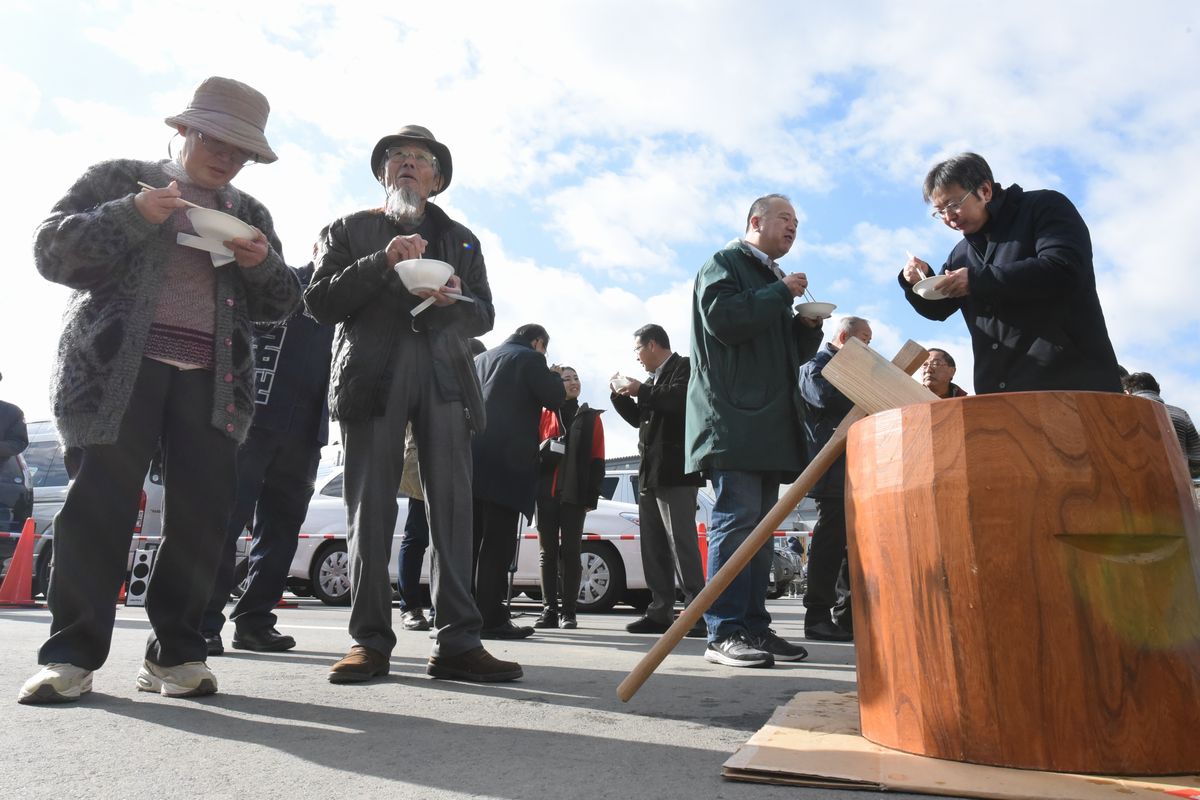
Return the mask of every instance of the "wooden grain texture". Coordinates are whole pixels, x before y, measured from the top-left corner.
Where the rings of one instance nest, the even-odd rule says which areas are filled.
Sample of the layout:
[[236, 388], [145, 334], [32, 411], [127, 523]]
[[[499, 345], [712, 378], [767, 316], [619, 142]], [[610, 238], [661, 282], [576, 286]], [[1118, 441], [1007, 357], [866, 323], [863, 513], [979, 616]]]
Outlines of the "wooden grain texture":
[[911, 374], [907, 373], [888, 361], [857, 339], [851, 338], [840, 348], [838, 352], [822, 369], [821, 375], [852, 401], [858, 409], [870, 414], [911, 404], [936, 401], [940, 399], [928, 389], [911, 378]]
[[849, 544], [863, 735], [878, 744], [923, 755], [1007, 767], [1128, 775], [1200, 772], [1200, 524], [1169, 420], [1162, 405], [1118, 394], [1039, 392], [962, 398], [886, 411], [857, 423], [850, 431], [847, 466]]
[[[866, 411], [856, 408], [848, 413], [826, 444], [812, 459], [800, 476], [783, 492], [775, 505], [687, 607], [683, 610], [670, 627], [617, 687], [616, 695], [624, 702], [628, 702], [731, 582], [745, 567], [753, 556], [772, 535], [785, 518], [801, 501], [816, 482], [845, 451], [847, 435], [851, 426], [865, 415]], [[914, 383], [910, 376], [928, 358], [928, 351], [909, 339], [892, 360], [893, 369], [908, 383]], [[854, 342], [871, 353], [860, 341]]]

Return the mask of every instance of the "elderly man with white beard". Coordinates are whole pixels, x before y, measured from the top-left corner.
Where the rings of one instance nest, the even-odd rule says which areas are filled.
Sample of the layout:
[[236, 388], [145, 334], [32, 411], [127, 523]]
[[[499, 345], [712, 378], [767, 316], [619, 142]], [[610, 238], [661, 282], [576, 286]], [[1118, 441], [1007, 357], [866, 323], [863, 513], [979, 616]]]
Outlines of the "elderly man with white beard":
[[[484, 426], [483, 400], [467, 342], [493, 329], [494, 309], [478, 238], [428, 200], [448, 187], [452, 176], [451, 152], [424, 127], [409, 125], [379, 140], [371, 155], [371, 170], [387, 192], [386, 208], [358, 212], [332, 222], [316, 257], [316, 270], [304, 300], [317, 320], [337, 325], [329, 398], [330, 417], [340, 422], [345, 459], [344, 483], [351, 578], [350, 653], [331, 668], [329, 680], [335, 683], [363, 682], [387, 674], [396, 639], [391, 620], [392, 591], [389, 570], [407, 425], [412, 422], [433, 547], [432, 595], [436, 611], [436, 640], [426, 671], [433, 677], [485, 682], [515, 680], [523, 675], [519, 664], [497, 660], [481, 646], [481, 620], [471, 594], [472, 540], [471, 435]], [[394, 269], [399, 262], [424, 256], [452, 264], [456, 273], [437, 291], [408, 292]], [[422, 299], [432, 297], [434, 305], [415, 317], [410, 313]]]

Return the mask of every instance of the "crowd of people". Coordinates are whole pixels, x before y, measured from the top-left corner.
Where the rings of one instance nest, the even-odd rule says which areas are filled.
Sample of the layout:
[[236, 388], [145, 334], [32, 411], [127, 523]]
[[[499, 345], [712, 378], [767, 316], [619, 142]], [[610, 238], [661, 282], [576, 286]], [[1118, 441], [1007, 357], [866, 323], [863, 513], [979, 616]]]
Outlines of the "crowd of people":
[[[141, 482], [152, 457], [161, 449], [166, 490], [163, 536], [146, 596], [150, 635], [136, 688], [178, 698], [218, 691], [208, 659], [220, 654], [237, 537], [251, 527], [248, 587], [231, 612], [233, 648], [255, 651], [289, 650], [296, 640], [277, 631], [275, 615], [331, 419], [341, 428], [350, 574], [349, 650], [327, 673], [332, 683], [361, 683], [387, 674], [395, 644], [389, 571], [400, 490], [411, 499], [398, 563], [402, 628], [435, 631], [426, 672], [436, 678], [486, 682], [520, 679], [522, 667], [489, 654], [484, 640], [525, 638], [540, 628], [576, 628], [583, 521], [597, 505], [605, 467], [602, 411], [581, 403], [578, 371], [546, 360], [551, 336], [541, 324], [526, 324], [488, 351], [477, 340], [494, 327], [495, 306], [478, 237], [432, 202], [453, 180], [452, 151], [426, 128], [412, 124], [379, 138], [370, 155], [370, 171], [386, 192], [385, 205], [340, 216], [320, 232], [306, 267], [287, 267], [267, 208], [231, 184], [246, 163], [277, 160], [264, 134], [270, 106], [263, 94], [238, 81], [215, 77], [201, 83], [186, 110], [165, 120], [179, 138], [177, 153], [162, 161], [107, 160], [88, 169], [36, 230], [35, 262], [43, 277], [75, 289], [64, 323], [53, 387], [54, 410], [74, 481], [55, 523], [55, 561], [48, 596], [53, 624], [19, 702], [61, 702], [79, 699], [107, 658]], [[727, 562], [852, 406], [820, 373], [849, 337], [871, 342], [870, 322], [855, 316], [840, 320], [823, 348], [824, 319], [794, 311], [809, 278], [778, 266], [795, 241], [798, 215], [786, 196], [768, 193], [751, 204], [744, 231], [700, 266], [693, 288], [690, 357], [674, 352], [665, 328], [649, 323], [633, 333], [634, 352], [649, 377], [612, 384], [611, 405], [638, 432], [640, 544], [651, 601], [629, 633], [660, 634], [674, 621], [677, 587], [689, 605], [705, 584], [695, 527], [696, 493], [707, 480], [715, 496], [708, 536], [708, 578]], [[972, 337], [976, 392], [1058, 389], [1121, 391], [1120, 376], [1096, 294], [1088, 230], [1069, 200], [1057, 193], [999, 186], [982, 157], [965, 153], [933, 167], [923, 189], [936, 217], [964, 235], [943, 266], [939, 299], [919, 296], [912, 287], [934, 270], [912, 256], [897, 277], [916, 312], [939, 321], [961, 311]], [[688, 634], [707, 639], [705, 659], [734, 668], [804, 660], [806, 649], [775, 634], [766, 602], [773, 547], [767, 542]], [[812, 491], [820, 510], [810, 555], [804, 636], [833, 642], [852, 639], [841, 463]], [[534, 626], [514, 625], [505, 601], [521, 518], [537, 518], [543, 608]], [[222, 211], [248, 224], [252, 233], [226, 240], [227, 258], [184, 245], [196, 231], [186, 210], [194, 206]], [[920, 380], [940, 398], [962, 397], [950, 353], [931, 349]], [[408, 289], [397, 270], [415, 259], [436, 259], [454, 268], [444, 286]], [[1161, 402], [1156, 383], [1129, 376], [1128, 391]], [[432, 548], [430, 593], [423, 597], [420, 564]], [[1180, 433], [1196, 470], [1197, 441]], [[1187, 415], [1168, 406], [1179, 427]]]

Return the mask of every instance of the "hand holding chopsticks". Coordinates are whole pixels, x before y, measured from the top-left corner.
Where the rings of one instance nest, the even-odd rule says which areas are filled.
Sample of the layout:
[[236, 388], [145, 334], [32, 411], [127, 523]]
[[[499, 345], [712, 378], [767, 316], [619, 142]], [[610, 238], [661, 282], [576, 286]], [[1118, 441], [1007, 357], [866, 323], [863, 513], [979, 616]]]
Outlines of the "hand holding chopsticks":
[[134, 201], [138, 211], [147, 221], [153, 224], [161, 224], [179, 207], [200, 207], [195, 204], [183, 199], [175, 181], [170, 182], [167, 187], [160, 188], [138, 181], [138, 185], [142, 187], [143, 191], [134, 197]]
[[908, 258], [903, 269], [903, 277], [910, 285], [916, 283], [924, 278], [931, 277], [934, 273], [929, 264], [916, 257], [910, 252], [906, 250], [906, 254]]

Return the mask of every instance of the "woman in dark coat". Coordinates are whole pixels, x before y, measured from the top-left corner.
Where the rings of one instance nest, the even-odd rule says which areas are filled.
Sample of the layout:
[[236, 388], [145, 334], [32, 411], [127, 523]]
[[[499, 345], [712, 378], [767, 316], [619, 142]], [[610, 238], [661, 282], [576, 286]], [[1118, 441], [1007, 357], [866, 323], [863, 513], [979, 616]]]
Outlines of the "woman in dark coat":
[[[540, 550], [540, 574], [544, 608], [534, 627], [572, 629], [577, 627], [576, 608], [582, 570], [580, 556], [583, 527], [587, 511], [596, 509], [605, 472], [604, 437], [600, 411], [579, 403], [581, 384], [576, 370], [568, 366], [554, 366], [554, 370], [561, 375], [567, 399], [557, 411], [543, 409], [539, 435], [543, 443], [537, 502], [537, 522]], [[564, 445], [565, 449], [551, 446], [546, 440]]]

